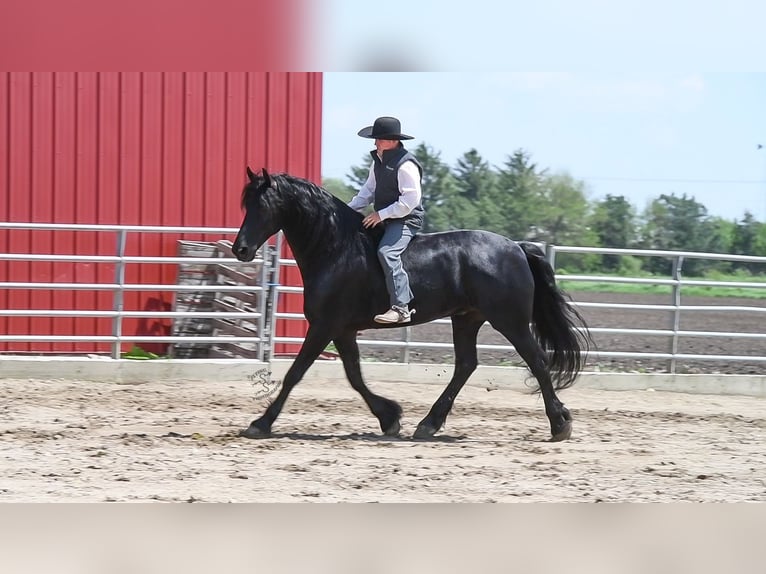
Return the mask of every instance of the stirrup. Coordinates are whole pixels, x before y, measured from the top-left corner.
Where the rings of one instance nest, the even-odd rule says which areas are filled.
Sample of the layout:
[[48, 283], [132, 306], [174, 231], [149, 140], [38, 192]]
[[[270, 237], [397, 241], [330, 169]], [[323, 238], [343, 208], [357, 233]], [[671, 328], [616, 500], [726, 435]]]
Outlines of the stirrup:
[[399, 314], [400, 318], [399, 323], [403, 323], [410, 322], [411, 318], [415, 311], [414, 309], [412, 310], [409, 309], [408, 306], [402, 307], [394, 305], [392, 308], [394, 310]]

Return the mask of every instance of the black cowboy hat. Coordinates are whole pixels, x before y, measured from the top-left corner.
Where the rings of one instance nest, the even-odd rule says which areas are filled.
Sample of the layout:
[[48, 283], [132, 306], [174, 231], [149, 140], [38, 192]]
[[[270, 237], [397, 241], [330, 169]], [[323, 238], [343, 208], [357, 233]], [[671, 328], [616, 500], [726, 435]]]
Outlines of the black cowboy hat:
[[401, 127], [400, 122], [397, 118], [391, 117], [378, 117], [372, 126], [368, 126], [359, 131], [358, 135], [362, 137], [372, 139], [395, 140], [409, 140], [414, 137], [401, 133]]

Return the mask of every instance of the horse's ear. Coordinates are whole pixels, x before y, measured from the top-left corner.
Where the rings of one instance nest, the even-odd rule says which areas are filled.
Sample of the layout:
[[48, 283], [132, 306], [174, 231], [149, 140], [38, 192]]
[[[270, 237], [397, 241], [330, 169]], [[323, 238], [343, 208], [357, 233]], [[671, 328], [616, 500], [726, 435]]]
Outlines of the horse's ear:
[[266, 188], [267, 187], [272, 187], [272, 180], [270, 175], [265, 168], [262, 168], [262, 176], [264, 179]]
[[251, 182], [255, 182], [257, 177], [255, 173], [253, 172], [249, 166], [247, 166], [247, 174]]

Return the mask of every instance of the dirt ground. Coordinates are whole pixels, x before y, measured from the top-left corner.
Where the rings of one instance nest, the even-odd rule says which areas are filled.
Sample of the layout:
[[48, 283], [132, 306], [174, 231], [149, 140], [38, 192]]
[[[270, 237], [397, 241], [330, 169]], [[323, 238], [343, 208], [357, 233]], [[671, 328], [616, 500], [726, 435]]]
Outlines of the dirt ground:
[[0, 380], [0, 502], [111, 501], [268, 502], [339, 502], [683, 501], [712, 502], [766, 501], [766, 400], [755, 398], [652, 392], [607, 392], [574, 387], [559, 394], [574, 416], [573, 440], [561, 443], [547, 443], [549, 430], [540, 398], [514, 391], [465, 387], [444, 429], [432, 442], [414, 441], [408, 438], [443, 388], [437, 385], [401, 383], [371, 384], [374, 391], [399, 401], [403, 405], [402, 438], [384, 438], [359, 396], [346, 384], [307, 380], [298, 385], [274, 427], [275, 437], [256, 441], [237, 437], [237, 431], [261, 413], [266, 403], [253, 397], [252, 383], [195, 383], [169, 380], [138, 385], [51, 380]]
[[[737, 311], [682, 311], [679, 329], [687, 331], [766, 333], [766, 312]], [[673, 318], [672, 312], [661, 310], [632, 310], [589, 308], [579, 308], [590, 328], [619, 328], [665, 330], [671, 329]], [[713, 337], [681, 337], [678, 347], [678, 353], [701, 355], [727, 355], [766, 356], [766, 340], [717, 336]], [[593, 338], [600, 351], [666, 353], [670, 351], [671, 338], [660, 335], [594, 333]], [[695, 373], [766, 374], [766, 361], [696, 360], [679, 360], [676, 366], [676, 373]], [[644, 358], [634, 359], [591, 357], [588, 362], [588, 370], [627, 372], [668, 372], [668, 361]], [[649, 295], [570, 292], [574, 302], [587, 302], [652, 305], [670, 305], [670, 295]], [[682, 306], [722, 306], [766, 308], [766, 299], [691, 297], [683, 297]], [[451, 343], [451, 324], [432, 323], [410, 328], [410, 340], [417, 341]], [[453, 354], [451, 348], [419, 348], [411, 351], [410, 362], [425, 363], [453, 363]], [[512, 352], [497, 350], [479, 350], [480, 364], [522, 366], [518, 356]], [[362, 346], [362, 355], [370, 360], [387, 361], [400, 360], [402, 350], [383, 346]], [[365, 340], [402, 340], [406, 330], [398, 328], [390, 330], [367, 330], [358, 337]], [[508, 345], [508, 341], [486, 324], [479, 333], [479, 345]]]

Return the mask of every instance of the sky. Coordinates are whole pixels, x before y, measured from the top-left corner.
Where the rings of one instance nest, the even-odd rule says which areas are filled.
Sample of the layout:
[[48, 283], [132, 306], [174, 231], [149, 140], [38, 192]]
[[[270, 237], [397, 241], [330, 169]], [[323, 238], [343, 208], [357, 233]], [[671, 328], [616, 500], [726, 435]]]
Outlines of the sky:
[[688, 195], [703, 204], [711, 215], [739, 220], [748, 209], [760, 222], [766, 219], [766, 1], [729, 0], [725, 3], [705, 3], [689, 0], [537, 0], [533, 2], [475, 0], [462, 4], [431, 0], [386, 0], [384, 16], [379, 5], [353, 0], [327, 0], [316, 15], [322, 40], [317, 56], [323, 74], [322, 177], [344, 178], [372, 146], [356, 132], [384, 114], [400, 118], [404, 132], [416, 137], [407, 145], [429, 144], [449, 165], [472, 148], [493, 166], [500, 166], [516, 149], [524, 149], [539, 167], [584, 181], [589, 199], [596, 200], [607, 195], [624, 195], [639, 211], [660, 194]]

